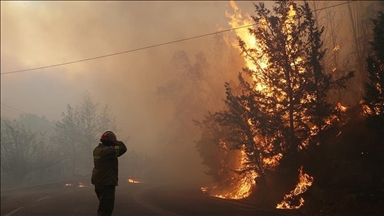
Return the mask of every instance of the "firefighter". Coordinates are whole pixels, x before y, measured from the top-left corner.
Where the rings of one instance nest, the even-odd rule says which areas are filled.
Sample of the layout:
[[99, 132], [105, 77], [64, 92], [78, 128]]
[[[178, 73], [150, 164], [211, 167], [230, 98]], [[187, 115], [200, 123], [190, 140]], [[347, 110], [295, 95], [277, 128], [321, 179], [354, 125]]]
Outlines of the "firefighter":
[[102, 134], [99, 145], [93, 150], [94, 167], [92, 171], [92, 175], [91, 182], [95, 187], [95, 192], [98, 198], [99, 202], [97, 213], [98, 216], [108, 216], [112, 215], [113, 210], [114, 206], [115, 194], [115, 188], [118, 184], [118, 157], [124, 154], [127, 150], [126, 146], [122, 141], [118, 141], [115, 134], [111, 131], [107, 131]]

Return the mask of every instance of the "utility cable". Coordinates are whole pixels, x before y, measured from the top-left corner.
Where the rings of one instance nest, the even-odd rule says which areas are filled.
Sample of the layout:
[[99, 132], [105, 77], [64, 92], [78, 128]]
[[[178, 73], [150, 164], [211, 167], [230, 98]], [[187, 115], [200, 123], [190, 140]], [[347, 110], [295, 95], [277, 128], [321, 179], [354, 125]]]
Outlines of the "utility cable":
[[[11, 71], [1, 73], [1, 75], [11, 74], [18, 73], [26, 72], [36, 70], [50, 68], [55, 67], [72, 64], [87, 61], [118, 55], [137, 51], [153, 48], [171, 44], [186, 41], [204, 37], [222, 33], [249, 27], [256, 25], [257, 24], [249, 24], [251, 25], [247, 25], [234, 28], [227, 29], [210, 33], [200, 35], [182, 39], [177, 40], [158, 44], [153, 45], [139, 48], [114, 53], [98, 56], [79, 60], [66, 62], [57, 64], [55, 64], [39, 67], [27, 69]], [[351, 2], [349, 1], [346, 2], [330, 6], [315, 10], [313, 12], [322, 10], [338, 6], [349, 3]]]
[[[2, 105], [9, 108], [17, 111], [28, 115], [29, 113], [26, 112], [21, 110], [8, 105], [1, 102], [1, 106]], [[44, 121], [48, 122], [52, 124], [53, 123], [48, 120], [40, 117], [39, 117], [35, 115], [32, 115], [31, 113], [31, 115]]]
[[227, 29], [220, 31], [215, 32], [196, 36], [178, 40], [162, 43], [144, 47], [139, 48], [120, 52], [104, 55], [85, 59], [57, 64], [40, 67], [33, 68], [21, 70], [12, 71], [1, 73], [1, 75], [8, 74], [25, 72], [35, 70], [49, 68], [54, 67], [71, 64], [87, 61], [103, 58], [132, 52], [148, 49], [157, 47], [171, 44], [180, 42], [199, 38], [209, 36], [216, 34], [220, 34], [221, 33], [239, 29], [249, 27], [254, 25], [256, 24], [251, 24], [249, 25], [243, 26], [235, 28]]
[[15, 110], [21, 112], [25, 114], [29, 114], [28, 113], [13, 107], [5, 104], [3, 103], [0, 104], [2, 105]]
[[327, 9], [338, 6], [351, 3], [352, 1], [356, 1], [354, 0], [350, 1], [349, 1], [341, 3], [326, 7], [311, 11], [313, 12], [320, 11], [326, 9]]

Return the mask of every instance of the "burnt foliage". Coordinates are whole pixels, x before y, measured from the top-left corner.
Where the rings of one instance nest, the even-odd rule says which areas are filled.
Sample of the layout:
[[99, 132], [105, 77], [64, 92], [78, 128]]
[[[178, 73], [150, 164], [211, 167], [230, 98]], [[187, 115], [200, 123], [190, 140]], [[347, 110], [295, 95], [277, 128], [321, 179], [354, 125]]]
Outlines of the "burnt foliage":
[[368, 127], [378, 132], [379, 135], [384, 136], [384, 70], [384, 41], [383, 37], [384, 33], [384, 13], [381, 11], [377, 19], [373, 20], [375, 25], [374, 30], [374, 39], [371, 43], [373, 50], [373, 54], [367, 58], [367, 67], [369, 82], [365, 85], [366, 94], [364, 98], [366, 104], [369, 110], [368, 112], [367, 123]]

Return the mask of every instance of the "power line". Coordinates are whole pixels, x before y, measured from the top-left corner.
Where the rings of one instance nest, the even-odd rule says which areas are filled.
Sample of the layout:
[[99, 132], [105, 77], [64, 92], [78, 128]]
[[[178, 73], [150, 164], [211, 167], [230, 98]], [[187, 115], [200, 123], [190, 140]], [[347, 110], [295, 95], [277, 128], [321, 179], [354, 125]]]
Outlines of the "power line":
[[[1, 105], [5, 106], [9, 108], [20, 112], [28, 115], [30, 114], [26, 112], [21, 110], [8, 105], [1, 102]], [[42, 120], [48, 122], [52, 124], [53, 123], [48, 120], [35, 115], [31, 115]]]
[[349, 0], [346, 2], [341, 3], [326, 7], [315, 10], [313, 10], [313, 12], [320, 11], [326, 9], [327, 9], [338, 6], [351, 3], [352, 1], [356, 1], [355, 0], [349, 1]]
[[35, 70], [49, 68], [54, 67], [71, 64], [87, 61], [108, 57], [121, 54], [128, 53], [141, 50], [153, 48], [157, 47], [171, 44], [180, 42], [199, 38], [209, 36], [216, 34], [220, 34], [221, 33], [239, 29], [249, 27], [254, 25], [256, 24], [251, 24], [249, 25], [243, 26], [235, 28], [227, 29], [220, 31], [215, 32], [196, 36], [188, 38], [172, 41], [158, 44], [144, 47], [125, 51], [109, 54], [90, 58], [74, 61], [51, 65], [40, 67], [28, 69], [12, 71], [1, 73], [1, 75], [8, 74], [25, 72]]
[[23, 113], [27, 114], [29, 114], [23, 111], [8, 105], [7, 105], [3, 103], [0, 104], [2, 105], [15, 110]]
[[[1, 73], [1, 75], [19, 73], [25, 72], [42, 69], [50, 68], [55, 67], [72, 64], [81, 62], [93, 60], [108, 57], [122, 54], [143, 50], [158, 47], [171, 44], [195, 39], [213, 35], [231, 31], [234, 30], [250, 27], [255, 25], [256, 24], [252, 24], [243, 26], [240, 27], [232, 28], [214, 32], [196, 36], [177, 40], [158, 44], [153, 45], [139, 48], [129, 50], [115, 53], [88, 58], [79, 60], [62, 63], [45, 66], [27, 69], [11, 71]], [[319, 9], [311, 11], [314, 12], [346, 4], [350, 3], [350, 1], [326, 7]]]

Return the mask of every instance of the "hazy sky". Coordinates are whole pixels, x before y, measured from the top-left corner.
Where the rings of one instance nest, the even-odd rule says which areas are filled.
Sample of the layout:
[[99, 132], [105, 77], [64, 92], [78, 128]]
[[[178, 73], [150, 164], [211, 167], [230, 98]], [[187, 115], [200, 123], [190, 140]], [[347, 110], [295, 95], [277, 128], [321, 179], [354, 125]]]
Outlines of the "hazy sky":
[[[110, 2], [106, 1], [73, 2], [67, 1], [61, 2], [51, 1], [37, 2], [33, 1], [21, 2], [1, 1], [1, 72], [6, 72], [55, 64], [139, 48], [217, 31], [220, 28], [230, 28], [225, 13], [230, 7], [228, 2], [175, 2], [149, 1], [145, 2], [123, 1]], [[155, 132], [162, 117], [162, 108], [158, 102], [156, 94], [156, 87], [164, 84], [167, 80], [166, 74], [170, 69], [172, 54], [178, 50], [186, 50], [193, 57], [199, 50], [204, 50], [208, 43], [212, 41], [211, 36], [150, 49], [84, 62], [22, 73], [1, 75], [1, 101], [5, 104], [29, 113], [44, 115], [49, 119], [60, 119], [61, 112], [65, 111], [67, 104], [75, 105], [80, 102], [85, 92], [89, 91], [92, 97], [102, 103], [110, 105], [124, 134], [134, 134], [138, 131]], [[18, 112], [2, 105], [1, 110], [2, 116], [18, 117]], [[239, 2], [238, 6], [247, 6], [253, 9], [251, 2]]]
[[[20, 2], [10, 1], [1, 1], [1, 73], [56, 64], [99, 56], [153, 45], [209, 33], [230, 28], [225, 12], [231, 9], [228, 1], [168, 1], [146, 1], [142, 2], [128, 1], [91, 1], [87, 2], [75, 1], [45, 1], [41, 2], [33, 1]], [[199, 51], [205, 51], [212, 41], [212, 36], [197, 39], [90, 61], [22, 73], [6, 74], [1, 76], [1, 103], [40, 116], [44, 115], [50, 120], [59, 120], [68, 103], [74, 105], [80, 102], [87, 90], [92, 98], [110, 106], [121, 129], [121, 137], [132, 136], [132, 142], [146, 150], [151, 149], [151, 143], [167, 119], [165, 108], [158, 100], [156, 94], [157, 86], [165, 84], [168, 79], [172, 55], [175, 51], [184, 50], [192, 57]], [[1, 105], [1, 116], [17, 118], [20, 112]], [[251, 1], [237, 2], [238, 7], [244, 12], [253, 13], [254, 7]], [[272, 1], [266, 1], [266, 5], [272, 5]], [[225, 34], [234, 36], [234, 32]]]

